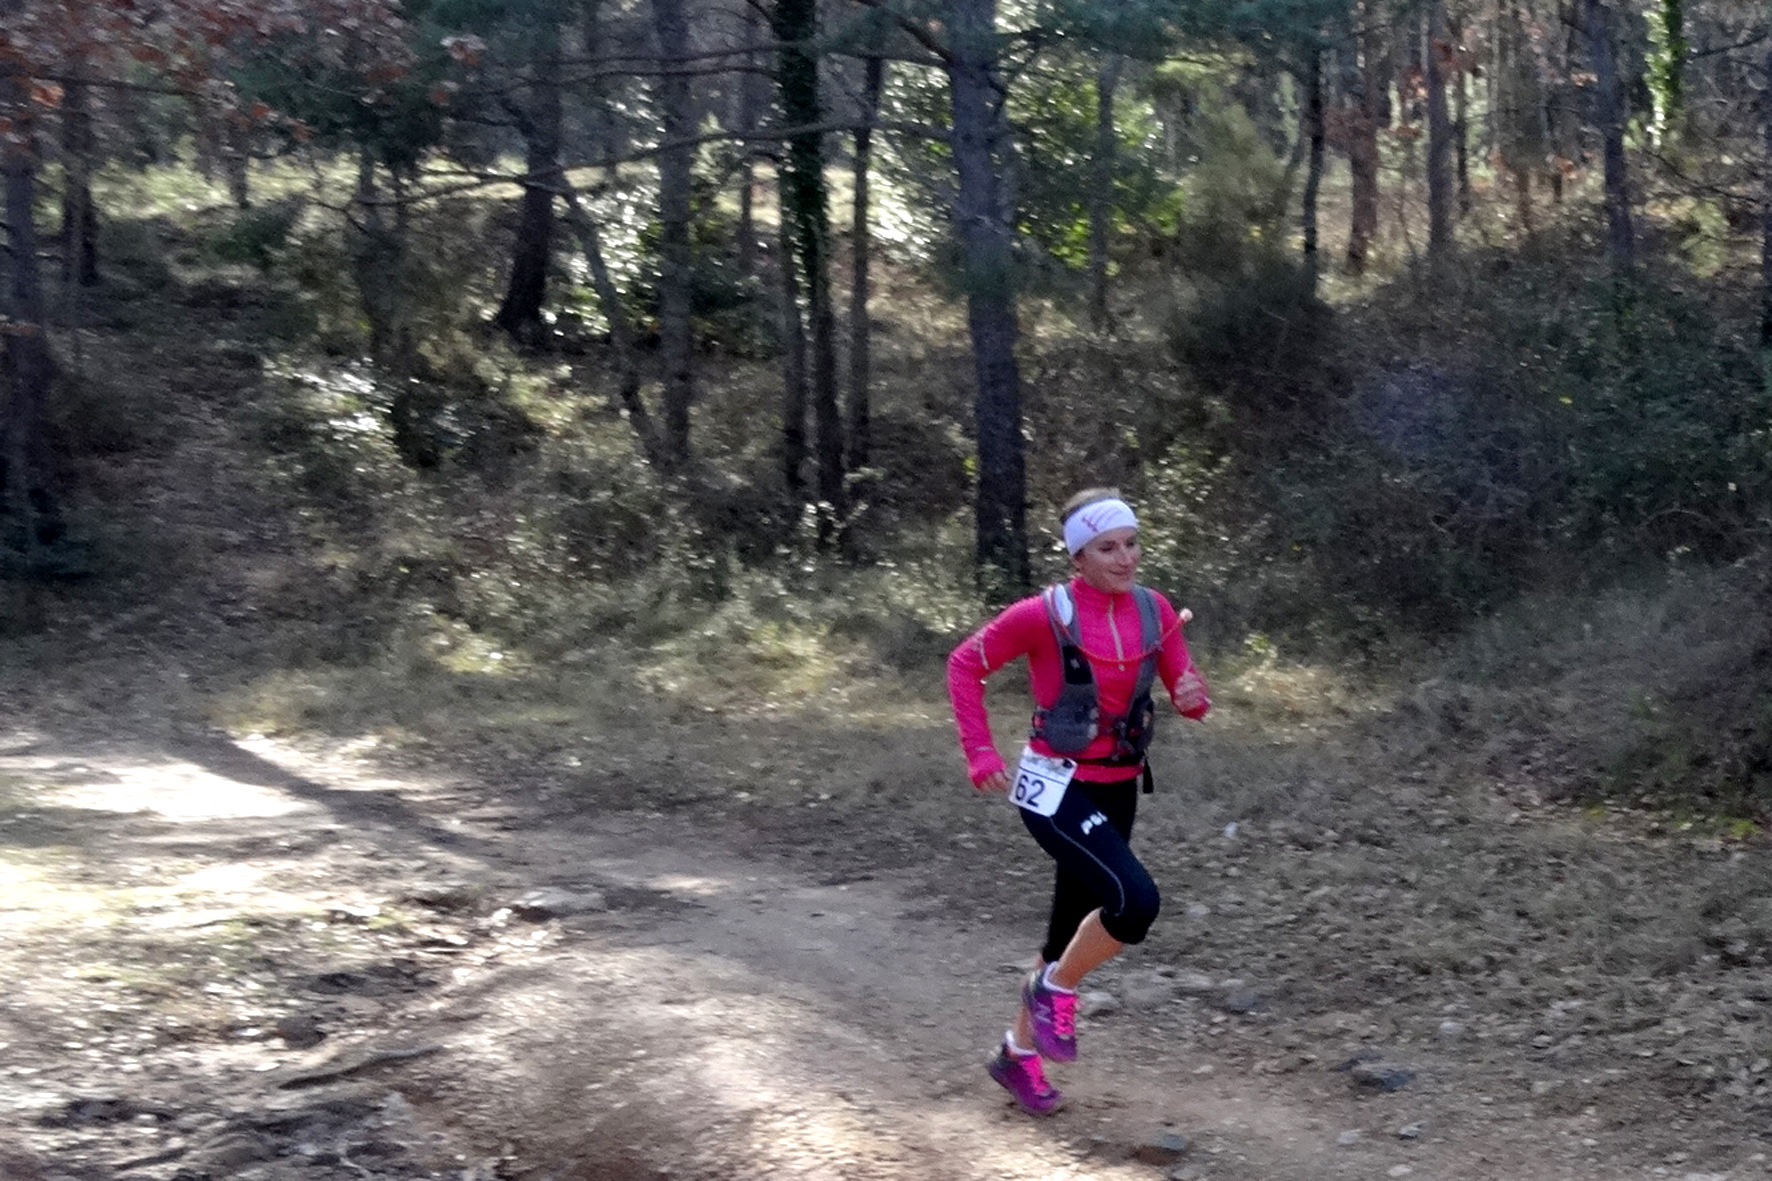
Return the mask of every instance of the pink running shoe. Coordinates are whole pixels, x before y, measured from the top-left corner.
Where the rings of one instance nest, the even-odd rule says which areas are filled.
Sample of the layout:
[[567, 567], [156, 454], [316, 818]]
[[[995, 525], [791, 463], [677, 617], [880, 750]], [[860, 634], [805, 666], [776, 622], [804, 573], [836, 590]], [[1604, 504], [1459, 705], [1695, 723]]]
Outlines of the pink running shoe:
[[1075, 1022], [1077, 999], [1076, 993], [1059, 990], [1047, 984], [1043, 970], [1037, 968], [1023, 983], [1022, 998], [1030, 1019], [1035, 1047], [1040, 1054], [1053, 1061], [1070, 1061], [1076, 1058]]
[[1038, 1116], [1049, 1115], [1063, 1104], [1063, 1095], [1047, 1082], [1039, 1054], [1019, 1055], [1010, 1050], [1004, 1043], [986, 1065], [991, 1077], [1010, 1092], [1019, 1106], [1029, 1113]]

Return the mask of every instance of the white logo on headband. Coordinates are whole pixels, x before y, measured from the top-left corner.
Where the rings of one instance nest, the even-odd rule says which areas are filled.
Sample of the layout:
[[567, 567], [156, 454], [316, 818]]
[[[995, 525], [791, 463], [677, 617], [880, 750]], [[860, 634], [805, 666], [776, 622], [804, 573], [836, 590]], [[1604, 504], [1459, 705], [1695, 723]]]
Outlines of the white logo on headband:
[[1137, 528], [1137, 520], [1131, 508], [1121, 499], [1108, 499], [1087, 505], [1075, 512], [1064, 525], [1066, 547], [1073, 556], [1103, 533], [1120, 528]]

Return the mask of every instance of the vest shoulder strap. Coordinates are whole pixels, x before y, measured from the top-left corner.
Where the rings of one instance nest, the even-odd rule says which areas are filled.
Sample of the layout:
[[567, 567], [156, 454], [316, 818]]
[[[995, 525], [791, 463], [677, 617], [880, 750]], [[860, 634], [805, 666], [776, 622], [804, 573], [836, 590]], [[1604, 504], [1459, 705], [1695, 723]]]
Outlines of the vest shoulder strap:
[[1060, 648], [1071, 647], [1081, 648], [1081, 640], [1074, 601], [1067, 587], [1061, 583], [1048, 586], [1042, 594], [1048, 619]]
[[1162, 631], [1156, 596], [1152, 589], [1136, 584], [1133, 589], [1140, 616], [1141, 628], [1141, 645], [1144, 652], [1133, 697], [1135, 701], [1145, 696], [1149, 693], [1156, 676]]

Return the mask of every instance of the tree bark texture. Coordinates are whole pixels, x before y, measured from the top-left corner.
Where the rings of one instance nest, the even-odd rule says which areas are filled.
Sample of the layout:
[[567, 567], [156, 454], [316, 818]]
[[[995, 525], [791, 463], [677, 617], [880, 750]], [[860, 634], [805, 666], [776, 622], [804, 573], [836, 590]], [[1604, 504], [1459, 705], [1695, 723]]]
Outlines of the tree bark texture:
[[[783, 382], [783, 418], [782, 425], [784, 482], [790, 498], [797, 503], [802, 499], [806, 488], [805, 467], [808, 445], [807, 419], [808, 393], [808, 351], [792, 231], [786, 217], [779, 220], [778, 265], [780, 292]], [[787, 199], [780, 189], [786, 183], [778, 172], [778, 204], [785, 208]]]
[[1355, 275], [1363, 273], [1378, 224], [1379, 192], [1379, 155], [1377, 138], [1383, 74], [1381, 40], [1373, 23], [1376, 19], [1370, 1], [1361, 5], [1355, 37], [1359, 91], [1350, 122], [1348, 151], [1350, 171], [1350, 221], [1344, 270]]
[[850, 353], [847, 470], [854, 473], [869, 463], [871, 446], [871, 327], [869, 308], [871, 293], [871, 208], [872, 124], [878, 117], [885, 79], [885, 59], [877, 54], [865, 58], [860, 125], [855, 134], [853, 155], [852, 262], [850, 301]]
[[[1762, 238], [1761, 276], [1761, 317], [1759, 337], [1763, 365], [1769, 366], [1762, 379], [1772, 382], [1772, 86], [1761, 91], [1761, 127], [1765, 156], [1763, 164], [1760, 217]], [[1772, 78], [1772, 49], [1768, 49], [1765, 61], [1768, 78]]]
[[1324, 168], [1325, 133], [1322, 55], [1320, 50], [1312, 49], [1306, 71], [1304, 101], [1301, 116], [1303, 122], [1300, 139], [1308, 144], [1306, 177], [1301, 197], [1301, 226], [1303, 259], [1314, 284], [1319, 271], [1318, 232], [1318, 199]]
[[[38, 161], [32, 125], [30, 81], [16, 57], [0, 68], [0, 109], [14, 120], [11, 136], [0, 148], [0, 177], [3, 181], [9, 272], [5, 293], [4, 373], [0, 373], [0, 548], [22, 557], [27, 569], [34, 567], [39, 547], [57, 541], [62, 530], [52, 488], [51, 454], [44, 430], [53, 366], [46, 330], [45, 309], [35, 218]], [[23, 2], [0, 3], [0, 17], [23, 12]]]
[[65, 174], [61, 203], [62, 274], [64, 282], [87, 286], [99, 283], [97, 240], [97, 212], [90, 184], [96, 146], [88, 87], [83, 82], [73, 81], [65, 84], [62, 108], [62, 146]]
[[[737, 263], [740, 274], [748, 279], [756, 273], [756, 225], [755, 212], [756, 158], [747, 140], [738, 145], [741, 155], [738, 169], [739, 211], [737, 230]], [[747, 54], [745, 64], [750, 67], [741, 74], [736, 85], [736, 123], [741, 134], [749, 137], [757, 128], [761, 103], [760, 80], [752, 70], [758, 65], [755, 54]], [[758, 44], [764, 40], [763, 23], [755, 7], [746, 7], [743, 28], [746, 46]]]
[[592, 282], [609, 328], [610, 345], [617, 364], [617, 404], [632, 428], [649, 463], [656, 468], [669, 467], [657, 431], [642, 394], [643, 380], [635, 334], [620, 293], [609, 270], [598, 225], [583, 208], [575, 192], [561, 180], [567, 220], [578, 239], [592, 277]]
[[1624, 143], [1625, 125], [1623, 94], [1614, 50], [1610, 7], [1601, 0], [1583, 0], [1583, 24], [1594, 81], [1594, 119], [1603, 136], [1604, 201], [1608, 255], [1615, 270], [1624, 271], [1631, 267], [1634, 255], [1634, 237]]
[[1431, 259], [1444, 259], [1453, 248], [1452, 202], [1454, 198], [1452, 166], [1452, 132], [1446, 97], [1446, 26], [1443, 0], [1427, 0], [1423, 21], [1421, 52], [1427, 111], [1427, 182], [1429, 221], [1428, 253]]
[[1461, 220], [1472, 212], [1473, 198], [1469, 167], [1469, 83], [1470, 73], [1464, 66], [1456, 47], [1461, 40], [1461, 30], [1454, 29], [1451, 33], [1452, 51], [1449, 61], [1454, 73], [1453, 88], [1454, 107], [1452, 117], [1452, 131], [1455, 161], [1456, 211]]
[[822, 132], [794, 133], [791, 129], [817, 126], [824, 119], [816, 53], [817, 17], [815, 0], [777, 0], [773, 14], [774, 33], [781, 44], [777, 70], [783, 117], [790, 132], [782, 181], [782, 211], [793, 247], [791, 265], [799, 266], [810, 330], [810, 392], [816, 453], [818, 538], [821, 545], [831, 544], [845, 515], [844, 431], [840, 412], [835, 351], [835, 322], [829, 273], [830, 233]]
[[529, 103], [522, 107], [512, 104], [512, 113], [526, 144], [525, 181], [507, 291], [493, 320], [501, 329], [520, 339], [531, 338], [541, 323], [553, 253], [554, 209], [561, 144], [562, 108], [558, 30], [549, 25], [538, 31], [539, 44], [533, 68]]
[[1015, 352], [1017, 333], [1012, 227], [1000, 189], [999, 107], [1005, 92], [996, 72], [995, 0], [950, 0], [946, 9], [951, 40], [947, 63], [952, 105], [951, 145], [958, 178], [954, 216], [960, 245], [976, 380], [975, 418], [978, 450], [975, 526], [981, 586], [988, 598], [1001, 602], [1028, 590], [1031, 576], [1027, 548], [1020, 378]]
[[1125, 60], [1119, 54], [1107, 54], [1099, 64], [1096, 77], [1096, 121], [1091, 183], [1087, 201], [1089, 229], [1089, 316], [1092, 329], [1101, 335], [1110, 332], [1113, 326], [1109, 285], [1109, 249], [1118, 143], [1115, 105], [1116, 91]]
[[694, 148], [689, 144], [696, 130], [688, 75], [670, 67], [687, 65], [690, 54], [689, 24], [684, 0], [652, 0], [653, 26], [663, 69], [655, 85], [663, 141], [670, 146], [659, 152], [660, 208], [660, 275], [658, 297], [660, 354], [663, 373], [663, 419], [665, 447], [673, 464], [687, 466], [691, 461], [690, 412], [694, 400], [692, 280], [694, 263], [692, 237]]

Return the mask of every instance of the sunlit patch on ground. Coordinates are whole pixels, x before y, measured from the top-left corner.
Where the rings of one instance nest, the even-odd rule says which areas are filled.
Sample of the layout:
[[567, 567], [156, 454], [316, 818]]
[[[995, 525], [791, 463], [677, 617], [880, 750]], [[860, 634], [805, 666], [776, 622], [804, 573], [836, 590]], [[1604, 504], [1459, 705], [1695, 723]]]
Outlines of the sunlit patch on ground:
[[312, 808], [280, 790], [256, 784], [242, 783], [189, 763], [169, 762], [115, 768], [116, 782], [75, 786], [57, 793], [65, 806], [103, 812], [128, 813], [145, 811], [172, 822], [285, 817]]

